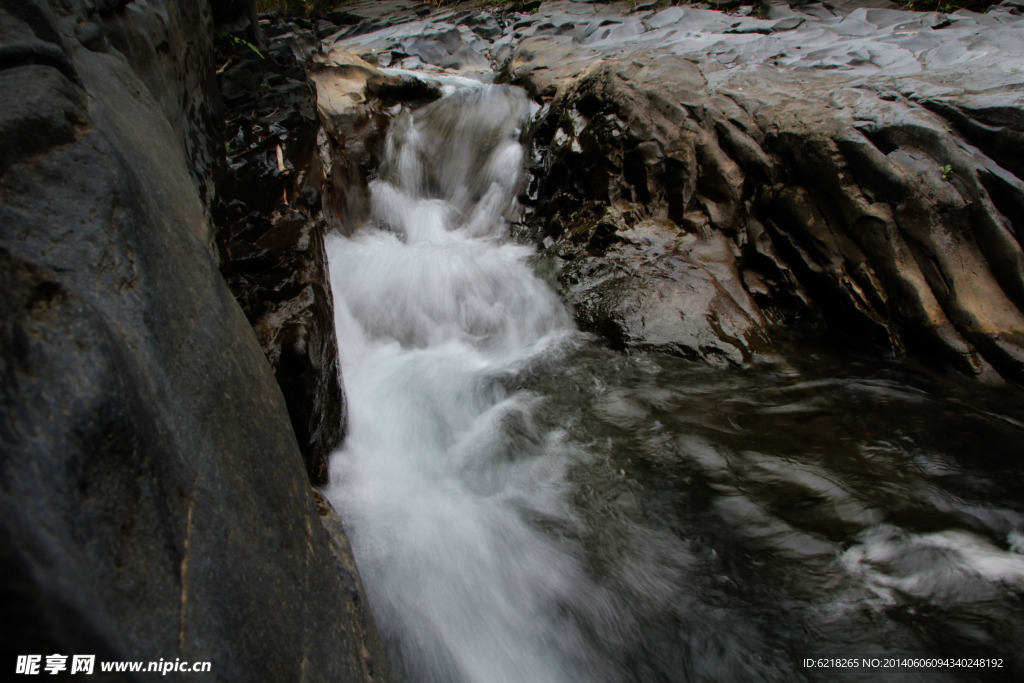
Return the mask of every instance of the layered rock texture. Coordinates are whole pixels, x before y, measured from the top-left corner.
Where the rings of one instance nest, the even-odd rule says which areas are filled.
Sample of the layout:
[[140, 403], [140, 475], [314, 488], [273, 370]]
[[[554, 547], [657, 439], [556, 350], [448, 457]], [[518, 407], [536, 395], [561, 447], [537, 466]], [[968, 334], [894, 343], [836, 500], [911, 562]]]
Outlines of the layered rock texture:
[[916, 13], [884, 8], [841, 10], [814, 3], [795, 8], [771, 4], [728, 13], [647, 3], [607, 5], [563, 1], [530, 4], [524, 11], [475, 13], [453, 10], [426, 23], [412, 11], [383, 27], [369, 18], [337, 34], [335, 44], [380, 64], [457, 71], [495, 68], [544, 104], [531, 134], [536, 153], [530, 231], [556, 263], [559, 282], [581, 325], [626, 348], [648, 348], [727, 365], [744, 365], [765, 356], [792, 330], [826, 335], [852, 346], [926, 358], [984, 377], [1024, 381], [1024, 289], [1022, 147], [1024, 140], [1024, 21], [1019, 4], [1005, 3], [985, 13]]
[[368, 210], [367, 179], [377, 172], [380, 148], [392, 119], [403, 107], [415, 107], [441, 97], [441, 89], [410, 74], [387, 75], [355, 54], [337, 49], [313, 55], [309, 63], [310, 76], [317, 90], [317, 106], [325, 131], [321, 147], [324, 164], [329, 180], [323, 200], [324, 211], [338, 231], [348, 234], [366, 219]]
[[18, 654], [97, 654], [99, 659], [211, 661], [211, 680], [387, 680], [387, 667], [339, 521], [311, 489], [282, 395], [253, 331], [221, 276], [208, 208], [215, 200], [214, 165], [223, 152], [210, 11], [205, 3], [9, 2], [0, 6], [0, 93], [0, 360], [0, 544], [6, 652]]
[[338, 359], [333, 307], [323, 240], [327, 224], [320, 200], [327, 186], [330, 155], [321, 158], [322, 139], [315, 89], [289, 45], [276, 41], [262, 52], [243, 37], [221, 37], [223, 65], [219, 78], [226, 108], [226, 162], [219, 174], [217, 203], [214, 212], [222, 272], [256, 332], [262, 348], [279, 383], [311, 482], [320, 486], [328, 481], [328, 457], [344, 436], [346, 406]]

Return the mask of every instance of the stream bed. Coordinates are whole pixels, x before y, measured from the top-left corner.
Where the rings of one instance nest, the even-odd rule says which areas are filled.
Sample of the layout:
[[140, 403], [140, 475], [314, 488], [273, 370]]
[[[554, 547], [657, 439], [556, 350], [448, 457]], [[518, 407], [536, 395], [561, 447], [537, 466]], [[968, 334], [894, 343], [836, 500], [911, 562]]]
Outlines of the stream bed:
[[332, 236], [328, 242], [341, 359], [350, 408], [348, 438], [332, 460], [330, 498], [342, 515], [396, 676], [401, 681], [526, 681], [857, 680], [879, 676], [880, 670], [807, 668], [806, 658], [983, 658], [1001, 661], [1002, 668], [901, 670], [899, 680], [1002, 680], [1024, 674], [1024, 496], [1024, 401], [1019, 392], [929, 375], [886, 361], [805, 346], [775, 364], [748, 370], [715, 368], [663, 355], [616, 353], [577, 329], [552, 288], [536, 274], [534, 251], [509, 239], [509, 225], [522, 215], [515, 199], [523, 184], [524, 152], [518, 141], [535, 108], [517, 88], [441, 78], [447, 96], [393, 122], [379, 176], [371, 182], [372, 217], [350, 237]]

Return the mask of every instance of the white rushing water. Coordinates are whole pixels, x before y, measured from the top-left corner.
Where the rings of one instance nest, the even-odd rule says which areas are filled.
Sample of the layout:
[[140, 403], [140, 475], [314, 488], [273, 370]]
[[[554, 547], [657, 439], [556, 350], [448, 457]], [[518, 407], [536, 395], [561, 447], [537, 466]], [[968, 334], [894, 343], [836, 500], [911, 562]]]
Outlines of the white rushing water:
[[371, 183], [372, 219], [350, 238], [333, 237], [328, 240], [340, 351], [350, 409], [349, 430], [344, 449], [334, 456], [329, 496], [346, 521], [380, 628], [415, 681], [567, 681], [574, 676], [562, 653], [574, 636], [556, 614], [581, 581], [575, 559], [525, 520], [567, 516], [563, 478], [567, 458], [556, 456], [558, 433], [541, 433], [531, 425], [538, 397], [505, 388], [509, 378], [558, 347], [573, 333], [569, 317], [552, 291], [532, 273], [528, 249], [507, 242], [509, 220], [518, 212], [516, 197], [524, 176], [520, 130], [530, 117], [530, 103], [519, 89], [460, 81], [450, 96], [393, 122], [379, 179]]

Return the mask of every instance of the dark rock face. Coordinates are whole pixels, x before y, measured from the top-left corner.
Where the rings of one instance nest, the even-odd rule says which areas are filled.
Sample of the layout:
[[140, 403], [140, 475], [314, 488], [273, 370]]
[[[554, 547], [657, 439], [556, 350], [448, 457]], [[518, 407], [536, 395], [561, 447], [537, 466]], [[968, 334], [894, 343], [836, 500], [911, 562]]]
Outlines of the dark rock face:
[[329, 456], [345, 436], [346, 407], [335, 336], [333, 307], [323, 242], [326, 229], [346, 231], [362, 220], [366, 209], [366, 180], [376, 165], [376, 148], [383, 139], [396, 103], [418, 104], [441, 96], [438, 88], [412, 77], [386, 76], [353, 55], [320, 55], [318, 32], [330, 32], [332, 23], [321, 19], [316, 30], [290, 20], [264, 18], [260, 24], [271, 38], [263, 56], [240, 39], [220, 38], [220, 83], [226, 107], [227, 160], [218, 180], [219, 197], [214, 212], [223, 275], [254, 328], [282, 390], [310, 479], [315, 485], [327, 484]]
[[[805, 75], [797, 85], [770, 68], [727, 79], [718, 74], [714, 86], [698, 66], [674, 56], [610, 61], [572, 84], [555, 103], [537, 138], [546, 151], [540, 175], [540, 203], [533, 219], [567, 267], [560, 278], [584, 325], [610, 329], [628, 345], [671, 349], [671, 339], [682, 354], [743, 364], [769, 339], [770, 325], [803, 323], [888, 349], [942, 358], [968, 372], [986, 373], [990, 365], [1007, 378], [1024, 381], [1024, 272], [1018, 207], [1024, 199], [1024, 183], [977, 147], [966, 145], [947, 122], [935, 116], [928, 105], [897, 92], [870, 90], [829, 75]], [[1012, 146], [1019, 122], [1005, 116], [1001, 124], [1008, 132], [1000, 153]], [[590, 263], [596, 252], [602, 257], [598, 271]]]
[[[387, 77], [362, 60], [340, 63], [338, 54], [324, 58], [317, 50], [317, 32], [292, 21], [264, 19], [262, 24], [271, 39], [264, 58], [244, 43], [222, 40], [220, 83], [226, 106], [227, 163], [220, 175], [218, 203], [214, 212], [224, 276], [250, 321], [281, 388], [312, 484], [327, 484], [329, 456], [345, 436], [346, 408], [334, 327], [334, 313], [323, 241], [327, 229], [346, 230], [361, 221], [366, 208], [366, 179], [376, 165], [375, 148], [383, 139], [390, 117], [389, 108], [400, 102], [422, 102], [441, 96], [437, 88], [412, 77]], [[331, 23], [321, 19], [319, 30], [328, 31]], [[304, 66], [297, 59], [316, 58]]]
[[210, 170], [219, 149], [209, 10], [203, 3], [22, 3], [5, 3], [0, 12], [3, 39], [0, 192], [0, 479], [2, 596], [10, 653], [96, 654], [102, 659], [210, 661], [216, 680], [388, 680], [385, 661], [354, 566], [337, 561], [348, 552], [337, 524], [318, 511], [280, 392], [251, 328], [218, 272], [205, 205], [213, 188]]
[[249, 319], [279, 383], [311, 482], [318, 485], [328, 482], [328, 458], [344, 437], [346, 407], [337, 354], [333, 307], [323, 242], [326, 226], [320, 202], [327, 182], [317, 140], [320, 131], [315, 90], [288, 45], [275, 43], [262, 58], [244, 44], [229, 44], [220, 81], [226, 104], [227, 163], [218, 183], [220, 192], [214, 217], [217, 224], [222, 270], [231, 289]]

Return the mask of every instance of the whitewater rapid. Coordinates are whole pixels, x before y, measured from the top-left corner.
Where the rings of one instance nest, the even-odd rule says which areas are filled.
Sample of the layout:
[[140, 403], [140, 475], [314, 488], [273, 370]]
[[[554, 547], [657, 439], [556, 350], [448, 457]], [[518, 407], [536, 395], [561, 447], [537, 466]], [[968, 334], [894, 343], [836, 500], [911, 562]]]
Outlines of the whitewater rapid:
[[519, 139], [532, 107], [520, 89], [462, 81], [450, 96], [393, 122], [379, 179], [371, 182], [372, 219], [350, 239], [336, 237], [328, 241], [341, 358], [350, 408], [349, 430], [344, 450], [333, 461], [331, 498], [349, 525], [363, 576], [386, 638], [400, 651], [404, 669], [416, 673], [416, 680], [567, 681], [572, 672], [561, 651], [568, 635], [556, 612], [582, 580], [574, 556], [531, 526], [526, 519], [568, 515], [564, 479], [566, 458], [557, 456], [558, 433], [541, 434], [531, 426], [539, 398], [509, 385], [519, 371], [563, 346], [574, 334], [569, 317], [554, 293], [532, 273], [529, 249], [508, 242], [508, 223], [519, 214], [516, 196], [523, 182], [523, 151]]

